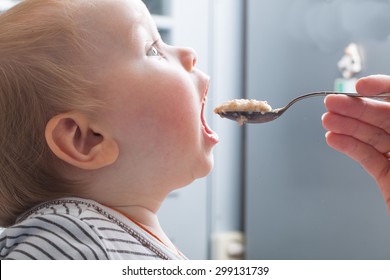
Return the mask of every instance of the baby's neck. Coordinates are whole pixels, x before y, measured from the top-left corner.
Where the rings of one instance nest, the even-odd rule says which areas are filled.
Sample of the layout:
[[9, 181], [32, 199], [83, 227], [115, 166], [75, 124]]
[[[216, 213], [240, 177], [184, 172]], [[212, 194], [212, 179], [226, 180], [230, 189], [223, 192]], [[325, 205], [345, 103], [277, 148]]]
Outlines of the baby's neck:
[[118, 207], [115, 207], [115, 209], [125, 215], [133, 221], [135, 222], [145, 229], [157, 238], [157, 239], [174, 252], [177, 253], [177, 250], [173, 243], [170, 240], [163, 230], [159, 222], [157, 215], [152, 211], [146, 208], [139, 206], [122, 206]]

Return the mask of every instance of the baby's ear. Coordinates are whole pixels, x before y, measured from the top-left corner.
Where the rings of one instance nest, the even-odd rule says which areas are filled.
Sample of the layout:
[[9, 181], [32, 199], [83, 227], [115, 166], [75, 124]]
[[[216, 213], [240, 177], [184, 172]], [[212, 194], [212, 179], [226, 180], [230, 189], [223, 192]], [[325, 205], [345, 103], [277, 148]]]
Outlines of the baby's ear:
[[88, 117], [80, 113], [68, 112], [57, 115], [50, 119], [46, 126], [45, 132], [45, 136], [47, 143], [51, 150], [57, 157], [70, 164], [81, 169], [94, 170], [110, 165], [115, 162], [119, 154], [119, 148], [115, 140], [111, 138], [97, 127], [91, 127]]

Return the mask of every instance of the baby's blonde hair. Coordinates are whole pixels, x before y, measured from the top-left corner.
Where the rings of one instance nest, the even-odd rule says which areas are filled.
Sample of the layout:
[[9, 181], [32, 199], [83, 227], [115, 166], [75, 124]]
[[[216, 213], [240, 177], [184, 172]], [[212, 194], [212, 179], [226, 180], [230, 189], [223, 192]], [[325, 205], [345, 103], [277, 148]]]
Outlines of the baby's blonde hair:
[[66, 195], [72, 195], [69, 187], [77, 183], [63, 177], [58, 170], [61, 163], [49, 150], [44, 137], [45, 127], [49, 119], [58, 113], [77, 110], [83, 112], [92, 112], [99, 103], [92, 95], [93, 82], [87, 78], [87, 54], [92, 48], [74, 17], [78, 8], [76, 3], [84, 1], [64, 0], [25, 0], [14, 8], [0, 15], [0, 226], [11, 226], [20, 214], [38, 203]]

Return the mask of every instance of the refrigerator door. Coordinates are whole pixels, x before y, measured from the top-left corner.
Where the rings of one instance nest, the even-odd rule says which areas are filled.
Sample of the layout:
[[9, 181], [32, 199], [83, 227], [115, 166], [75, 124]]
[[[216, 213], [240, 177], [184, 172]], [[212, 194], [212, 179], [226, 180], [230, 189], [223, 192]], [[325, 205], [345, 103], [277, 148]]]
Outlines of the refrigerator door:
[[[323, 98], [311, 98], [298, 103], [280, 118], [270, 123], [246, 126], [246, 175], [245, 207], [246, 253], [247, 259], [390, 259], [390, 219], [380, 192], [374, 181], [357, 163], [326, 146], [321, 120], [324, 111]], [[341, 76], [337, 64], [350, 40], [354, 40], [364, 49], [362, 76], [379, 73], [390, 73], [390, 42], [387, 36], [365, 36], [371, 33], [363, 29], [361, 34], [346, 23], [356, 19], [350, 15], [342, 16], [346, 4], [371, 2], [366, 11], [370, 15], [370, 9], [375, 9], [374, 1], [285, 1], [281, 0], [269, 1], [248, 0], [247, 15], [248, 36], [247, 41], [247, 97], [266, 101], [274, 107], [284, 106], [290, 99], [307, 92], [333, 89], [334, 81]], [[389, 2], [381, 8], [388, 12]]]

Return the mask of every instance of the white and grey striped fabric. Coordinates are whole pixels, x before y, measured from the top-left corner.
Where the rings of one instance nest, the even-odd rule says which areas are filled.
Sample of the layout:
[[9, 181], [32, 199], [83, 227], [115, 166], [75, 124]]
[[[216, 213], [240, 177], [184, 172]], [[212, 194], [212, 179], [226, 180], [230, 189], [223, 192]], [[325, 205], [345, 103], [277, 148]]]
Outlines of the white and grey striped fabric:
[[76, 198], [65, 198], [42, 204], [21, 216], [16, 224], [4, 230], [0, 236], [0, 259], [37, 259], [41, 260], [46, 259], [78, 260], [87, 259], [93, 260], [122, 259], [135, 259], [139, 260], [148, 259], [156, 260], [161, 259], [186, 259], [185, 257], [169, 249], [126, 217], [111, 209], [93, 201]]

